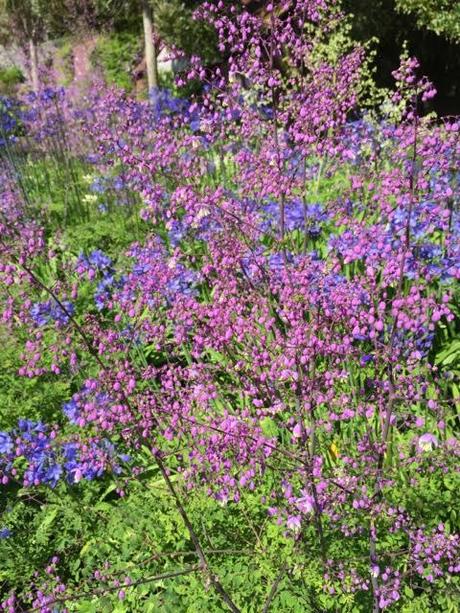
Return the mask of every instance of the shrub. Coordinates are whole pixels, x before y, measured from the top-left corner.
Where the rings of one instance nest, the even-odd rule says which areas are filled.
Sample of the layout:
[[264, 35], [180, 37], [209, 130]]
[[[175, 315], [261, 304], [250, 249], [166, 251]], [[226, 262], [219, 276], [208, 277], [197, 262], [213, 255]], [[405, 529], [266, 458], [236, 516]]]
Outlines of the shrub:
[[10, 66], [12, 67], [0, 68], [0, 94], [5, 95], [12, 95], [16, 89], [19, 84], [24, 82], [24, 76], [20, 68], [16, 66]]
[[113, 84], [130, 91], [133, 86], [133, 79], [132, 74], [135, 60], [142, 46], [142, 40], [137, 34], [128, 32], [122, 32], [109, 35], [104, 35], [99, 38], [95, 49], [92, 54], [92, 62], [96, 68], [100, 68], [105, 78], [109, 84]]

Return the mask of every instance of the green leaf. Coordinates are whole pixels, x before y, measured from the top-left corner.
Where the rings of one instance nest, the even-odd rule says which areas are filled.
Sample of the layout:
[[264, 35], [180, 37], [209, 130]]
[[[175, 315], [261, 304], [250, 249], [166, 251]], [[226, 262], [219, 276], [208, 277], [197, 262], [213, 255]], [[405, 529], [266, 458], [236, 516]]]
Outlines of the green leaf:
[[56, 507], [51, 510], [52, 511], [47, 511], [47, 513], [45, 516], [44, 520], [43, 520], [38, 528], [37, 532], [45, 532], [52, 524], [56, 518], [58, 512], [58, 508]]
[[111, 483], [104, 492], [99, 499], [99, 502], [102, 502], [108, 494], [115, 490], [117, 486], [116, 483]]
[[436, 355], [435, 360], [436, 365], [448, 365], [452, 363], [457, 357], [460, 361], [460, 340], [456, 339], [445, 349]]
[[261, 429], [263, 434], [268, 438], [275, 438], [279, 435], [279, 430], [274, 420], [269, 417], [264, 417], [260, 422]]

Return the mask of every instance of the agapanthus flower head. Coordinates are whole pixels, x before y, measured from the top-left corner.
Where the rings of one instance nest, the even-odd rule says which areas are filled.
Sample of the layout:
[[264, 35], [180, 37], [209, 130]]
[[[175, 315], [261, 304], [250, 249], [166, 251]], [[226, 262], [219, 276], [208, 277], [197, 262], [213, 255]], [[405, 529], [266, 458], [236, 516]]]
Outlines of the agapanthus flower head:
[[51, 323], [55, 322], [61, 325], [65, 325], [69, 322], [75, 311], [74, 305], [71, 302], [64, 300], [59, 304], [53, 299], [47, 301], [33, 304], [30, 310], [30, 315], [37, 326], [41, 327]]
[[79, 408], [77, 402], [73, 399], [72, 399], [63, 405], [63, 411], [64, 413], [71, 423], [77, 424], [80, 413]]
[[13, 450], [14, 444], [12, 439], [10, 435], [6, 432], [0, 432], [0, 453], [8, 454], [9, 453]]
[[87, 256], [81, 253], [77, 262], [77, 269], [79, 273], [93, 269], [99, 271], [103, 271], [112, 267], [112, 261], [110, 257], [106, 255], [102, 250], [96, 249]]

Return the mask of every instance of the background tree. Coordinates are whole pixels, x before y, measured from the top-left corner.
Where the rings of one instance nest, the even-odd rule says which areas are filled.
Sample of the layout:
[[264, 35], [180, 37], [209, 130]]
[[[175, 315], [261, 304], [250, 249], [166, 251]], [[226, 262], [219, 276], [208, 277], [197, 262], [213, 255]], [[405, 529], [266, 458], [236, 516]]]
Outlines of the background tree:
[[200, 4], [200, 0], [155, 0], [155, 26], [160, 38], [170, 46], [176, 45], [189, 56], [198, 55], [208, 62], [214, 62], [219, 60], [221, 56], [218, 52], [215, 31], [205, 23], [193, 19], [193, 10]]
[[158, 89], [158, 76], [157, 53], [156, 42], [154, 37], [153, 16], [153, 11], [152, 6], [149, 0], [142, 0], [142, 13], [143, 21], [144, 39], [145, 57], [148, 86], [149, 91]]
[[45, 39], [46, 35], [46, 6], [43, 0], [0, 0], [0, 31], [2, 42], [5, 44], [19, 42], [22, 46], [27, 47], [30, 73], [30, 78], [34, 91], [38, 92], [40, 86], [39, 79], [37, 45]]
[[376, 82], [380, 86], [391, 88], [393, 84], [392, 71], [397, 64], [405, 43], [410, 54], [418, 58], [421, 65], [421, 71], [433, 81], [438, 93], [431, 106], [441, 115], [454, 114], [459, 113], [460, 75], [460, 39], [455, 34], [459, 27], [460, 21], [455, 19], [460, 7], [459, 3], [442, 0], [376, 0], [371, 4], [366, 0], [342, 0], [344, 11], [352, 16], [352, 36], [359, 41], [378, 39], [375, 49]]
[[453, 41], [460, 42], [460, 2], [453, 0], [396, 0], [396, 8], [400, 12], [414, 16], [419, 27], [428, 29]]

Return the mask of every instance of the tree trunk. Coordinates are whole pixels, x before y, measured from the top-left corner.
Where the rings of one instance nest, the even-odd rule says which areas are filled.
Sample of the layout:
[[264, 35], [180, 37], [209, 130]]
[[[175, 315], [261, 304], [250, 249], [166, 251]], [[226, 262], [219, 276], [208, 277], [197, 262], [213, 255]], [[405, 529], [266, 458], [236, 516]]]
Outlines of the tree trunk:
[[37, 47], [35, 41], [32, 36], [29, 40], [29, 53], [30, 69], [30, 73], [32, 84], [33, 91], [38, 94], [40, 87], [38, 68], [38, 60]]
[[143, 23], [144, 29], [145, 51], [146, 69], [147, 73], [148, 87], [149, 91], [156, 90], [158, 87], [158, 72], [156, 51], [153, 33], [153, 25], [152, 10], [148, 0], [143, 0]]

